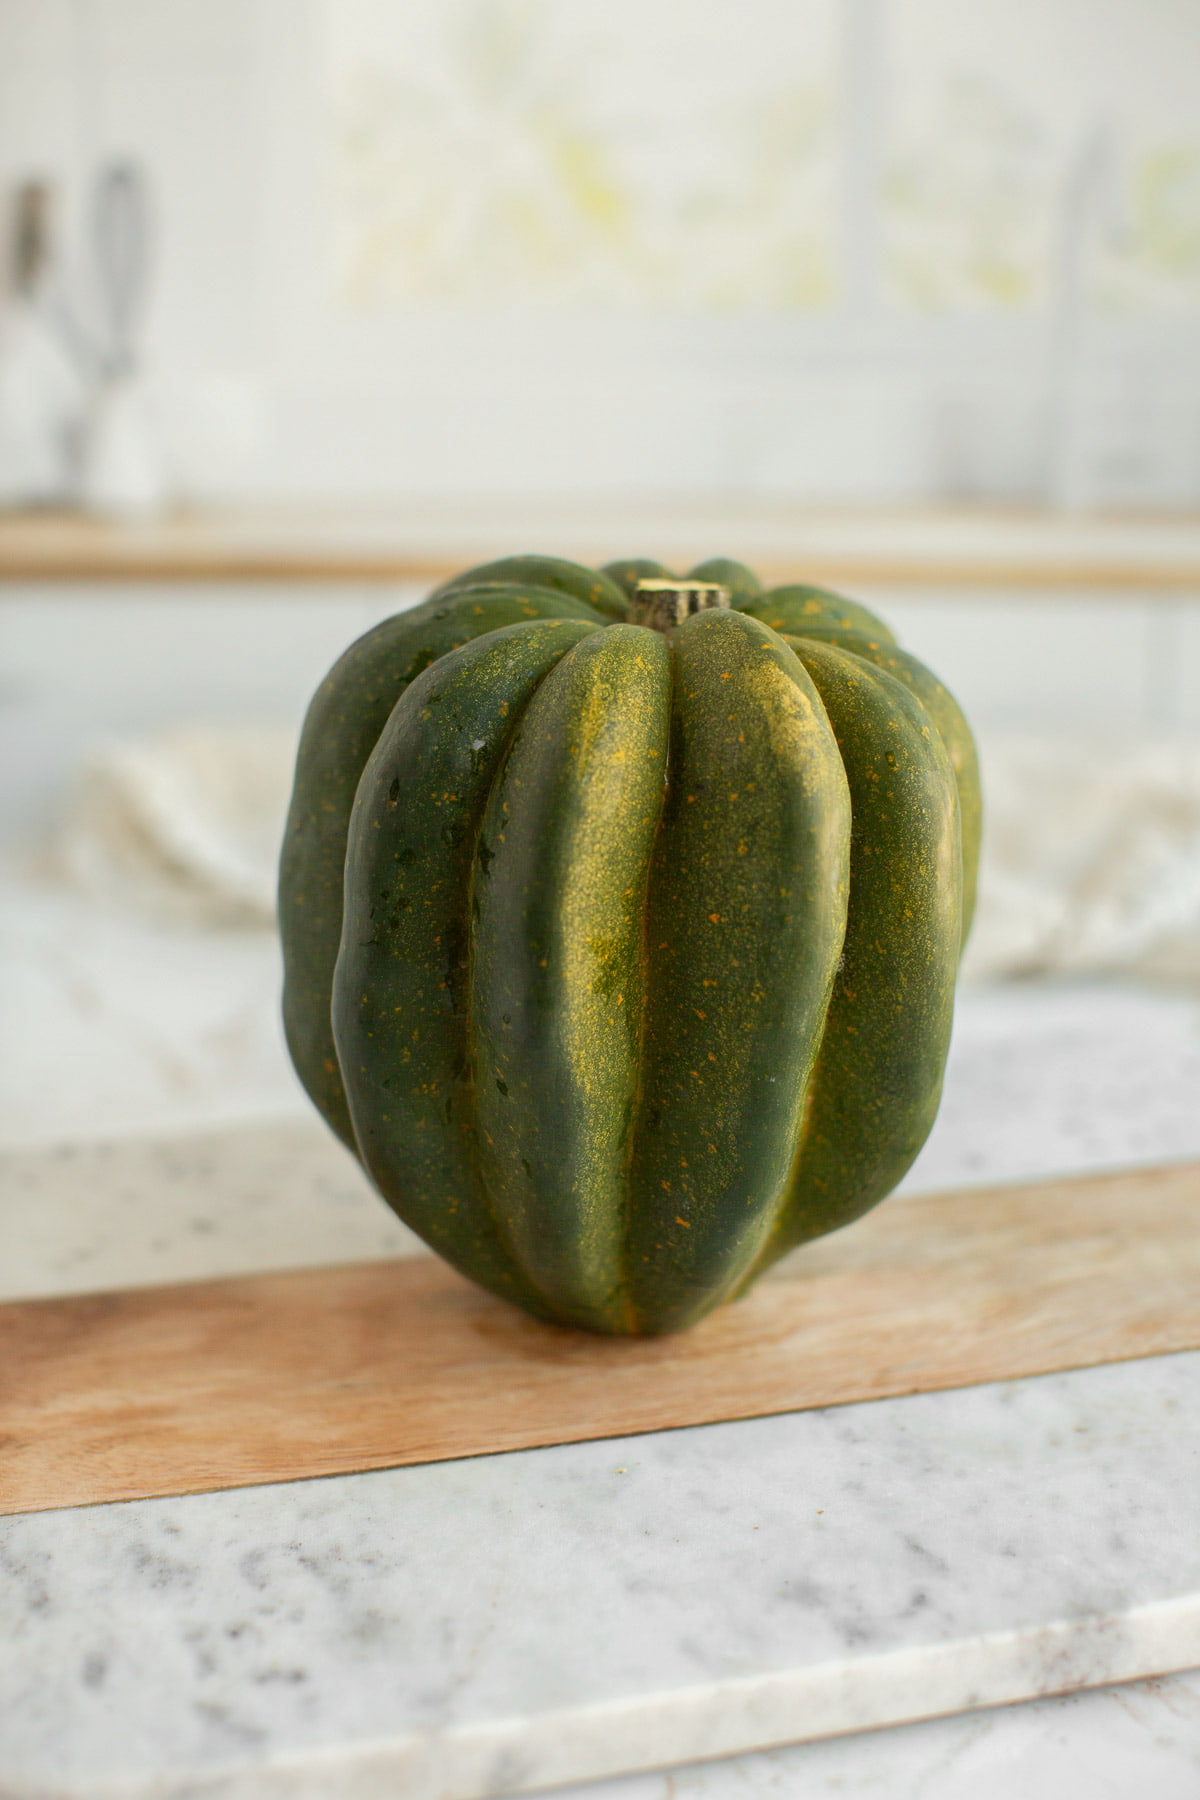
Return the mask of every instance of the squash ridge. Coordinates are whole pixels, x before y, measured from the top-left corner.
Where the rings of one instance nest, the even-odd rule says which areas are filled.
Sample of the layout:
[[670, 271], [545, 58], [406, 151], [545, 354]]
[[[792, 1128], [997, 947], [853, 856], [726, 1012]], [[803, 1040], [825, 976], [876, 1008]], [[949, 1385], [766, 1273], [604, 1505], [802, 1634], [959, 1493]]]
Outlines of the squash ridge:
[[347, 856], [347, 903], [333, 993], [333, 1022], [361, 1159], [380, 1191], [401, 1217], [466, 1274], [499, 1292], [517, 1293], [544, 1316], [552, 1315], [495, 1225], [470, 1136], [476, 1124], [474, 1094], [466, 1066], [465, 959], [469, 955], [468, 874], [478, 854], [476, 831], [459, 832], [455, 819], [465, 803], [483, 810], [494, 776], [531, 691], [579, 638], [601, 630], [597, 622], [544, 619], [510, 625], [482, 635], [432, 664], [398, 701], [363, 773], [355, 800]]
[[[851, 1222], [896, 1186], [923, 1143], [936, 1108], [950, 1027], [961, 920], [962, 873], [957, 783], [940, 735], [919, 698], [897, 677], [837, 645], [800, 641], [796, 650], [828, 708], [851, 785], [853, 828], [846, 942], [811, 1083], [809, 1110], [793, 1166], [786, 1204], [750, 1278], [797, 1244]], [[873, 1060], [880, 1066], [864, 1086], [865, 1113], [853, 1127], [845, 1117], [848, 1100]], [[894, 733], [881, 758], [887, 771], [859, 762], [863, 742], [874, 728], [878, 748]], [[907, 782], [906, 803], [887, 813], [879, 803], [889, 781]], [[862, 964], [876, 954], [887, 964], [888, 982], [881, 987]], [[897, 823], [904, 838], [900, 857], [880, 855]], [[829, 1191], [839, 1152], [844, 1182], [838, 1192]], [[888, 871], [890, 892], [881, 904], [877, 869]], [[898, 916], [896, 892], [903, 880], [910, 882]], [[872, 1139], [872, 1112], [888, 1129]], [[867, 696], [862, 712], [855, 717], [856, 688]], [[950, 853], [953, 867], [933, 865]]]

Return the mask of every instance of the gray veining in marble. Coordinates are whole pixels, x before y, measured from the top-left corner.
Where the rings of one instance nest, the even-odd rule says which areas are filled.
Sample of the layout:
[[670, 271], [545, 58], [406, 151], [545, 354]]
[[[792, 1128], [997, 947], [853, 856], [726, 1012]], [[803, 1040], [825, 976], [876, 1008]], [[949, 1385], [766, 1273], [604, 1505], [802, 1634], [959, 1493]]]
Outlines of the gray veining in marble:
[[6, 1794], [222, 1795], [329, 1794], [361, 1799], [398, 1792], [410, 1800], [496, 1793], [676, 1762], [1200, 1662], [1200, 1353], [892, 1402], [244, 1492], [12, 1518], [0, 1523], [0, 1690]]

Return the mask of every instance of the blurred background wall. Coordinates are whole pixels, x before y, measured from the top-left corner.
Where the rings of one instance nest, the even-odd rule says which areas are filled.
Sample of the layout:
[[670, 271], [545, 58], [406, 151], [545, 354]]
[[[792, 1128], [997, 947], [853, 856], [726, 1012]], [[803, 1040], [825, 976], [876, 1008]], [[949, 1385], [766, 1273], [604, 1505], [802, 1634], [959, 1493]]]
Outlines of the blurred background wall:
[[[279, 1040], [273, 873], [296, 735], [308, 696], [348, 641], [451, 570], [518, 546], [585, 557], [653, 553], [682, 568], [712, 551], [743, 555], [765, 573], [816, 576], [869, 602], [958, 695], [981, 737], [990, 827], [969, 975], [1198, 981], [1200, 943], [1200, 0], [171, 0], [0, 0], [0, 1015], [11, 1054], [0, 1091], [0, 1146], [242, 1119], [302, 1107]], [[1104, 1030], [1067, 995], [1065, 1035], [1030, 1061], [1028, 1013], [979, 1014], [978, 1061], [997, 1133], [1023, 1136], [1045, 1070], [1066, 1082], [1106, 1037], [1126, 1061], [1097, 1077], [1118, 1125], [1136, 1099], [1137, 1154], [1166, 1153], [1155, 1106], [1180, 1091], [1178, 1155], [1194, 1146], [1195, 1005], [1170, 1012], [1159, 1053], [1117, 1012]], [[1131, 1153], [1102, 1131], [1066, 1145], [1064, 1167]], [[994, 1022], [1024, 1080], [997, 1110]]]
[[116, 158], [137, 163], [152, 198], [153, 248], [142, 331], [149, 391], [177, 496], [190, 500], [657, 493], [856, 502], [986, 500], [1170, 509], [1200, 502], [1200, 7], [1190, 0], [623, 0], [0, 0], [0, 190], [9, 202], [22, 181], [49, 184], [49, 257], [55, 291], [80, 321], [96, 306], [90, 193], [98, 168]]

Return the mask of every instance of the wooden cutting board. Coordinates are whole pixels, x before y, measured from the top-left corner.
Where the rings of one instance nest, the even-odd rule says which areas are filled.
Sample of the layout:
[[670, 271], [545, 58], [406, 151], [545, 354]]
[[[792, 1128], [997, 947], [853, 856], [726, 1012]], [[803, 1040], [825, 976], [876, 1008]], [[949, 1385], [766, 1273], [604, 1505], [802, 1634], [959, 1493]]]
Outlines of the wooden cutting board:
[[1200, 1347], [1200, 1163], [897, 1201], [791, 1257], [744, 1298], [676, 1339], [610, 1340], [541, 1325], [475, 1289], [432, 1257], [0, 1305], [0, 1511], [13, 1512], [261, 1484], [641, 1432], [974, 1384]]

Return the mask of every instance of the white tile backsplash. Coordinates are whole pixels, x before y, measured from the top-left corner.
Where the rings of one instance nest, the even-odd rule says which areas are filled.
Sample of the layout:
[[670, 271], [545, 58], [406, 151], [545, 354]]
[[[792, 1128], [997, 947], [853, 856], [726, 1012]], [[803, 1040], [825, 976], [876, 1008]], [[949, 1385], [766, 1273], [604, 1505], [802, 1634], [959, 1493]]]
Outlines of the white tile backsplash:
[[419, 597], [418, 587], [245, 588], [222, 585], [164, 588], [151, 584], [138, 589], [64, 586], [5, 590], [0, 599], [0, 836], [10, 840], [36, 830], [55, 815], [87, 746], [98, 738], [148, 730], [187, 720], [267, 721], [299, 725], [311, 694], [341, 650], [375, 621]]
[[930, 664], [955, 694], [978, 729], [1020, 727], [1036, 730], [1103, 728], [1132, 730], [1162, 720], [1151, 692], [1152, 642], [1159, 621], [1152, 605], [1132, 597], [1095, 598], [1083, 593], [1032, 593], [1016, 597], [1002, 592], [950, 593], [930, 597], [875, 593], [872, 597], [905, 646]]
[[231, 67], [241, 68], [254, 49], [256, 7], [245, 0], [133, 0], [91, 0], [106, 55], [115, 68], [157, 76], [185, 69], [212, 72]]
[[75, 150], [78, 114], [72, 9], [68, 0], [0, 0], [0, 178], [20, 179], [41, 172], [66, 173]]
[[[728, 120], [665, 141], [650, 181], [645, 143], [628, 164], [627, 212], [650, 233], [624, 295], [561, 296], [549, 302], [449, 292], [355, 308], [337, 288], [337, 248], [348, 208], [387, 225], [399, 176], [387, 166], [388, 110], [366, 155], [372, 191], [338, 199], [336, 146], [350, 128], [335, 115], [321, 25], [333, 20], [369, 77], [376, 37], [399, 44], [389, 81], [416, 80], [455, 38], [482, 40], [516, 11], [418, 0], [403, 8], [303, 0], [0, 0], [0, 186], [43, 172], [63, 184], [64, 249], [75, 276], [85, 259], [82, 183], [103, 155], [142, 159], [156, 196], [157, 255], [146, 342], [178, 492], [190, 496], [717, 491], [850, 501], [952, 495], [1029, 498], [1047, 490], [1045, 423], [1051, 343], [1043, 271], [1013, 293], [982, 294], [998, 266], [989, 249], [1009, 200], [1027, 213], [1018, 261], [1051, 257], [1045, 224], [1058, 207], [1079, 95], [1110, 75], [1034, 63], [1038, 47], [1070, 30], [1069, 1], [1000, 8], [1008, 102], [1028, 93], [1027, 133], [1041, 148], [995, 187], [1003, 119], [976, 133], [986, 102], [940, 111], [960, 37], [973, 49], [981, 28], [914, 0], [817, 6], [825, 36], [790, 25], [778, 74], [796, 104], [738, 99], [753, 215], [783, 220], [760, 269], [738, 236], [702, 256], [704, 304], [686, 305], [687, 259], [650, 205], [663, 161], [714, 168], [714, 193], [691, 195], [679, 218], [708, 218], [736, 158], [710, 155]], [[1167, 136], [1128, 139], [1141, 211], [1131, 260], [1158, 259], [1081, 352], [1078, 403], [1082, 488], [1101, 503], [1194, 504], [1200, 497], [1200, 368], [1194, 330], [1192, 128], [1180, 113], [1169, 45], [1193, 43], [1196, 23], [1179, 7], [1158, 9], [1134, 35], [1139, 117]], [[925, 147], [915, 255], [959, 271], [921, 307], [867, 292], [850, 267], [810, 294], [791, 272], [808, 263], [792, 183], [802, 176], [801, 76], [831, 87], [818, 132], [822, 176], [851, 208], [871, 205], [872, 181], [836, 185], [839, 133], [855, 109], [840, 94], [829, 45], [852, 17], [885, 34], [870, 56], [891, 71], [896, 145], [879, 148], [891, 208], [912, 129]], [[624, 162], [639, 125], [630, 83], [676, 40], [728, 36], [732, 0], [692, 4], [655, 0], [636, 43], [623, 36], [609, 61], [587, 52], [589, 19], [606, 43], [614, 34], [602, 4], [529, 12], [530, 30], [573, 52], [599, 123], [559, 146], [548, 164], [550, 236], [521, 254], [554, 263], [564, 230], [581, 253], [629, 262], [629, 221], [597, 171]], [[445, 179], [454, 202], [489, 170], [460, 118], [463, 168], [444, 170], [432, 150], [454, 123], [437, 83], [422, 98], [431, 116], [405, 138], [421, 184]], [[456, 267], [483, 268], [472, 242], [530, 232], [486, 207], [462, 221]], [[1131, 33], [1119, 3], [1095, 23], [1097, 68]], [[870, 220], [841, 218], [834, 236], [844, 244], [877, 241]], [[410, 270], [421, 244], [397, 247], [383, 230], [377, 255]], [[1160, 78], [1175, 110], [1159, 119], [1145, 103]], [[464, 63], [454, 105], [471, 105]], [[1119, 357], [1107, 339], [1110, 325], [1129, 340]]]
[[1200, 732], [1200, 605], [1194, 604], [1179, 609], [1171, 624], [1171, 646], [1174, 652], [1174, 672], [1173, 695], [1179, 727], [1194, 734]]

